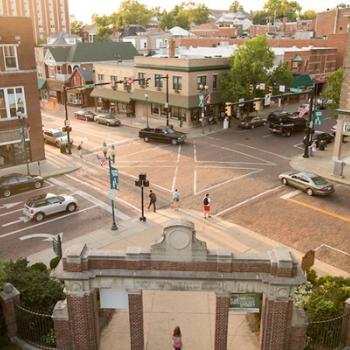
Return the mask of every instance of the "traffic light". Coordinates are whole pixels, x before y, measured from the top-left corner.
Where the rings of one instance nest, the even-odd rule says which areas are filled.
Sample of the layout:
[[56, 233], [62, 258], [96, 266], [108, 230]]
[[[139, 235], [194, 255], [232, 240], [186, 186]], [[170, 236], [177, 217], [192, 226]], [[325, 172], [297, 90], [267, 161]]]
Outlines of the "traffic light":
[[225, 106], [225, 115], [229, 117], [233, 116], [232, 115], [232, 105], [230, 103], [226, 103]]
[[273, 93], [273, 87], [271, 86], [269, 86], [269, 91], [268, 89], [269, 93], [270, 94], [272, 95]]
[[253, 84], [249, 84], [249, 94], [252, 95], [254, 91], [254, 85]]

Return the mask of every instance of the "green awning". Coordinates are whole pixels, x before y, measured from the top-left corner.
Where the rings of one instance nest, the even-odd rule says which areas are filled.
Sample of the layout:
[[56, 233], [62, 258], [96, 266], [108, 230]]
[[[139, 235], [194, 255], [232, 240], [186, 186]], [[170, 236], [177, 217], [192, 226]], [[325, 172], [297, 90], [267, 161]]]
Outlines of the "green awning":
[[312, 86], [314, 83], [310, 76], [311, 75], [305, 74], [303, 75], [295, 75], [294, 78], [292, 85], [292, 88], [299, 88]]
[[38, 81], [38, 90], [41, 90], [45, 88], [46, 84], [46, 80], [44, 79], [37, 79]]
[[93, 97], [98, 97], [112, 101], [115, 101], [125, 103], [130, 103], [130, 97], [129, 93], [122, 91], [115, 91], [111, 89], [105, 88], [96, 88], [91, 92], [90, 96]]

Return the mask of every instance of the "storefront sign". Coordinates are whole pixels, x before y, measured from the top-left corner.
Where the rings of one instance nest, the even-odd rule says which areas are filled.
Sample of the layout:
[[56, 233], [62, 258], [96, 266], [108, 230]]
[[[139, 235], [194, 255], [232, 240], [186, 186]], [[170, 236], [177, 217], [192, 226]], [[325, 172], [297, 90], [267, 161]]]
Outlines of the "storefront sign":
[[260, 312], [261, 304], [261, 294], [251, 293], [232, 293], [230, 299], [230, 310], [233, 311], [258, 312]]
[[350, 121], [345, 121], [343, 125], [343, 135], [350, 135]]

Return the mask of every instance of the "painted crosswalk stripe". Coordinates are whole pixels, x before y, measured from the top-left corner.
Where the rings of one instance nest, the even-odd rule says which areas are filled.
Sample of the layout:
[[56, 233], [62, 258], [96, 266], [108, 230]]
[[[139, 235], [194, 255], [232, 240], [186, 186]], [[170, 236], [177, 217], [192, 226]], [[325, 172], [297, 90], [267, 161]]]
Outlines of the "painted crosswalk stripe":
[[2, 227], [7, 227], [18, 223], [23, 222], [23, 218], [20, 218], [12, 222], [7, 223], [2, 225]]
[[301, 190], [296, 190], [294, 191], [293, 191], [281, 196], [280, 198], [283, 199], [287, 200], [288, 199], [292, 198], [296, 196], [302, 192]]

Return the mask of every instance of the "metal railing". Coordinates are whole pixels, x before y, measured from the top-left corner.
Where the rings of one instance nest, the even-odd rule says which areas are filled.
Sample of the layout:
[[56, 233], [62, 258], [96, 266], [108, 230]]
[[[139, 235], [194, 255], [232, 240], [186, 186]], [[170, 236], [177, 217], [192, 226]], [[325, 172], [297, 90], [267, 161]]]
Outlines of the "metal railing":
[[312, 322], [308, 325], [306, 334], [305, 343], [305, 350], [338, 350], [342, 349], [345, 344], [345, 339], [347, 330], [347, 326], [350, 321], [350, 313], [347, 313], [332, 319], [321, 321]]
[[54, 325], [52, 315], [35, 312], [16, 304], [16, 310], [17, 330], [18, 338], [41, 349], [45, 350], [49, 350], [56, 349], [56, 341], [54, 329]]

